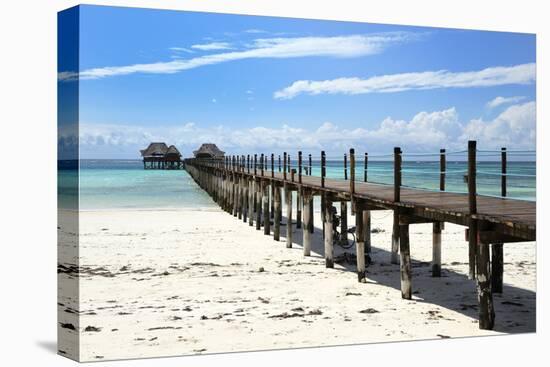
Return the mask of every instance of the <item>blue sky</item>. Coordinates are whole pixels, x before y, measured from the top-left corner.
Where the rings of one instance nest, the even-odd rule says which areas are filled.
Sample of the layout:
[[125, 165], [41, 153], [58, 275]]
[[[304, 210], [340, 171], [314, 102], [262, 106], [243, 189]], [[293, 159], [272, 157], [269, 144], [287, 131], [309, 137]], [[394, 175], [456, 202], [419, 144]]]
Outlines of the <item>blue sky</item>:
[[[139, 149], [153, 139], [176, 145], [186, 156], [202, 142], [213, 142], [230, 153], [276, 152], [291, 151], [317, 152], [323, 148], [334, 155], [353, 147], [360, 151], [388, 152], [397, 145], [408, 151], [435, 151], [441, 148], [460, 149], [470, 137], [478, 140], [481, 148], [535, 149], [535, 35], [281, 18], [108, 7], [83, 6], [80, 12], [80, 149], [82, 158], [139, 158]], [[72, 83], [76, 75], [72, 69], [60, 74], [60, 83]]]

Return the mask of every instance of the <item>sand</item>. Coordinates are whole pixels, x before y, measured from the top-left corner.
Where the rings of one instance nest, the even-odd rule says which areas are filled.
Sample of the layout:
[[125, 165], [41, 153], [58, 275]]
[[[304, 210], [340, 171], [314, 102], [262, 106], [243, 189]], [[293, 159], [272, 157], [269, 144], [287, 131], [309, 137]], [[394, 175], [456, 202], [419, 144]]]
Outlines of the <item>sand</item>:
[[[390, 264], [392, 214], [384, 211], [372, 212], [373, 264], [367, 268], [367, 283], [358, 283], [354, 264], [336, 264], [334, 269], [325, 269], [320, 229], [316, 228], [311, 257], [303, 257], [301, 243], [302, 229], [294, 229], [294, 247], [286, 249], [284, 235], [279, 242], [218, 209], [190, 210], [114, 210], [81, 212], [80, 217], [80, 323], [75, 330], [61, 329], [61, 337], [68, 338], [80, 334], [80, 360], [84, 361], [305, 347], [534, 332], [536, 323], [536, 247], [534, 243], [507, 244], [504, 248], [504, 293], [494, 296], [497, 322], [493, 331], [479, 331], [477, 320], [477, 300], [475, 283], [467, 278], [467, 244], [464, 240], [464, 228], [447, 223], [443, 232], [442, 261], [442, 278], [431, 278], [429, 263], [431, 259], [431, 224], [411, 225], [410, 239], [413, 262], [413, 300], [401, 299], [399, 266]], [[59, 306], [61, 323], [75, 312], [63, 304]], [[69, 347], [61, 353], [75, 358], [75, 351]], [[60, 285], [74, 274], [60, 274]], [[66, 234], [61, 223], [60, 239]], [[316, 227], [321, 223], [317, 212]]]

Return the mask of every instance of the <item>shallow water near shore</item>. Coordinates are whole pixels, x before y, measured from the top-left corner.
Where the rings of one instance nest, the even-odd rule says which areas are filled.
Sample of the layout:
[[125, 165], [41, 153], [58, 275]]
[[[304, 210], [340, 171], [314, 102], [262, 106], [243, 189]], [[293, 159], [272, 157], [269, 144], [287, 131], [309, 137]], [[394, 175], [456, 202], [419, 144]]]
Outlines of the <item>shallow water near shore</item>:
[[[189, 208], [213, 208], [217, 206], [208, 195], [197, 186], [185, 170], [144, 170], [142, 160], [81, 160], [79, 170], [60, 170], [58, 176], [60, 188], [59, 206], [67, 208], [74, 195], [79, 195], [79, 209], [84, 210], [109, 209], [166, 209]], [[507, 197], [526, 200], [535, 200], [536, 190], [536, 164], [532, 162], [508, 162]], [[429, 161], [415, 161], [403, 163], [403, 185], [437, 191], [439, 187], [439, 162]], [[478, 176], [477, 180], [478, 194], [500, 196], [500, 162], [478, 162]], [[463, 161], [447, 162], [446, 190], [457, 192], [468, 192], [464, 177], [467, 163]], [[388, 184], [393, 182], [393, 164], [390, 160], [369, 162], [368, 178], [369, 182]], [[327, 165], [327, 177], [339, 179], [344, 179], [344, 167], [342, 161], [328, 160]], [[356, 169], [356, 180], [361, 182], [364, 178], [363, 163], [358, 161]], [[319, 175], [318, 162], [313, 161], [312, 172], [315, 177]], [[79, 178], [79, 193], [74, 190], [75, 182]]]

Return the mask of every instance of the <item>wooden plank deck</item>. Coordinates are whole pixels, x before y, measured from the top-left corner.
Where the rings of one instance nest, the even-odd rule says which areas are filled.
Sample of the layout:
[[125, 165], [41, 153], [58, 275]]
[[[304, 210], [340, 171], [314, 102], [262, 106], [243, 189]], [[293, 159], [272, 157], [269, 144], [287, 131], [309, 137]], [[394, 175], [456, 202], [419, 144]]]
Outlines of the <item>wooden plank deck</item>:
[[[355, 192], [354, 197], [365, 200], [374, 205], [379, 205], [388, 209], [402, 208], [411, 209], [414, 214], [421, 216], [426, 216], [431, 213], [430, 217], [436, 220], [439, 213], [445, 221], [461, 225], [467, 225], [470, 218], [468, 203], [468, 194], [454, 193], [444, 191], [440, 192], [403, 187], [401, 189], [401, 199], [398, 203], [393, 200], [394, 190], [393, 185], [364, 182], [355, 182]], [[536, 202], [506, 198], [501, 198], [478, 195], [477, 200], [478, 211], [473, 218], [507, 226], [515, 235], [526, 240], [536, 240]], [[302, 182], [301, 186], [318, 191], [323, 191], [342, 195], [347, 198], [351, 198], [350, 181], [326, 178], [324, 189], [321, 185], [321, 178], [313, 176], [302, 176]], [[285, 182], [282, 173], [275, 171], [273, 179], [270, 172], [264, 172], [264, 176], [245, 173], [238, 173], [256, 179], [273, 180], [281, 183]], [[297, 175], [291, 182], [289, 173], [286, 182], [295, 188], [299, 186]]]

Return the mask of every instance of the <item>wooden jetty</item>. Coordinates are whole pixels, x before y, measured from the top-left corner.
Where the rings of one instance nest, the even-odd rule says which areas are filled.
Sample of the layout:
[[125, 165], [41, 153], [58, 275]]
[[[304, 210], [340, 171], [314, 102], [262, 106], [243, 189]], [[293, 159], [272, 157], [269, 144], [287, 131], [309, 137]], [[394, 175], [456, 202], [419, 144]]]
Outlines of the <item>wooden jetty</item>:
[[[466, 234], [469, 245], [469, 278], [477, 280], [479, 308], [479, 328], [492, 329], [494, 325], [494, 312], [492, 294], [502, 292], [503, 270], [503, 244], [511, 242], [536, 241], [536, 202], [506, 198], [506, 150], [502, 148], [501, 197], [484, 196], [477, 194], [476, 187], [476, 141], [470, 141], [467, 150], [468, 162], [467, 175], [468, 193], [457, 193], [445, 191], [446, 164], [446, 153], [443, 148], [440, 152], [440, 191], [430, 191], [402, 186], [402, 151], [397, 146], [393, 153], [393, 185], [368, 182], [368, 153], [364, 157], [364, 177], [356, 177], [356, 157], [353, 149], [344, 157], [345, 180], [326, 178], [327, 161], [325, 153], [321, 151], [320, 176], [313, 176], [311, 158], [304, 165], [302, 153], [298, 152], [297, 168], [291, 168], [289, 155], [285, 152], [282, 163], [279, 155], [276, 170], [274, 155], [227, 156], [220, 160], [193, 158], [185, 160], [186, 169], [200, 187], [210, 194], [223, 209], [260, 230], [262, 226], [266, 235], [273, 234], [274, 239], [278, 241], [280, 237], [282, 215], [281, 194], [283, 189], [286, 203], [286, 247], [292, 247], [292, 231], [293, 215], [292, 190], [297, 194], [296, 226], [303, 226], [303, 251], [305, 256], [310, 256], [313, 228], [313, 196], [320, 196], [324, 236], [325, 262], [327, 268], [334, 267], [332, 222], [333, 204], [340, 201], [342, 210], [347, 210], [347, 202], [351, 202], [351, 209], [356, 221], [356, 251], [358, 281], [366, 282], [365, 253], [370, 252], [370, 212], [374, 210], [393, 210], [394, 220], [390, 262], [400, 264], [402, 298], [411, 299], [412, 293], [409, 226], [419, 223], [433, 223], [433, 248], [432, 275], [438, 277], [441, 273], [441, 231], [446, 221], [467, 227]], [[348, 180], [347, 173], [348, 160], [350, 176]], [[275, 218], [271, 229], [270, 217]], [[347, 227], [347, 223], [340, 224]]]

